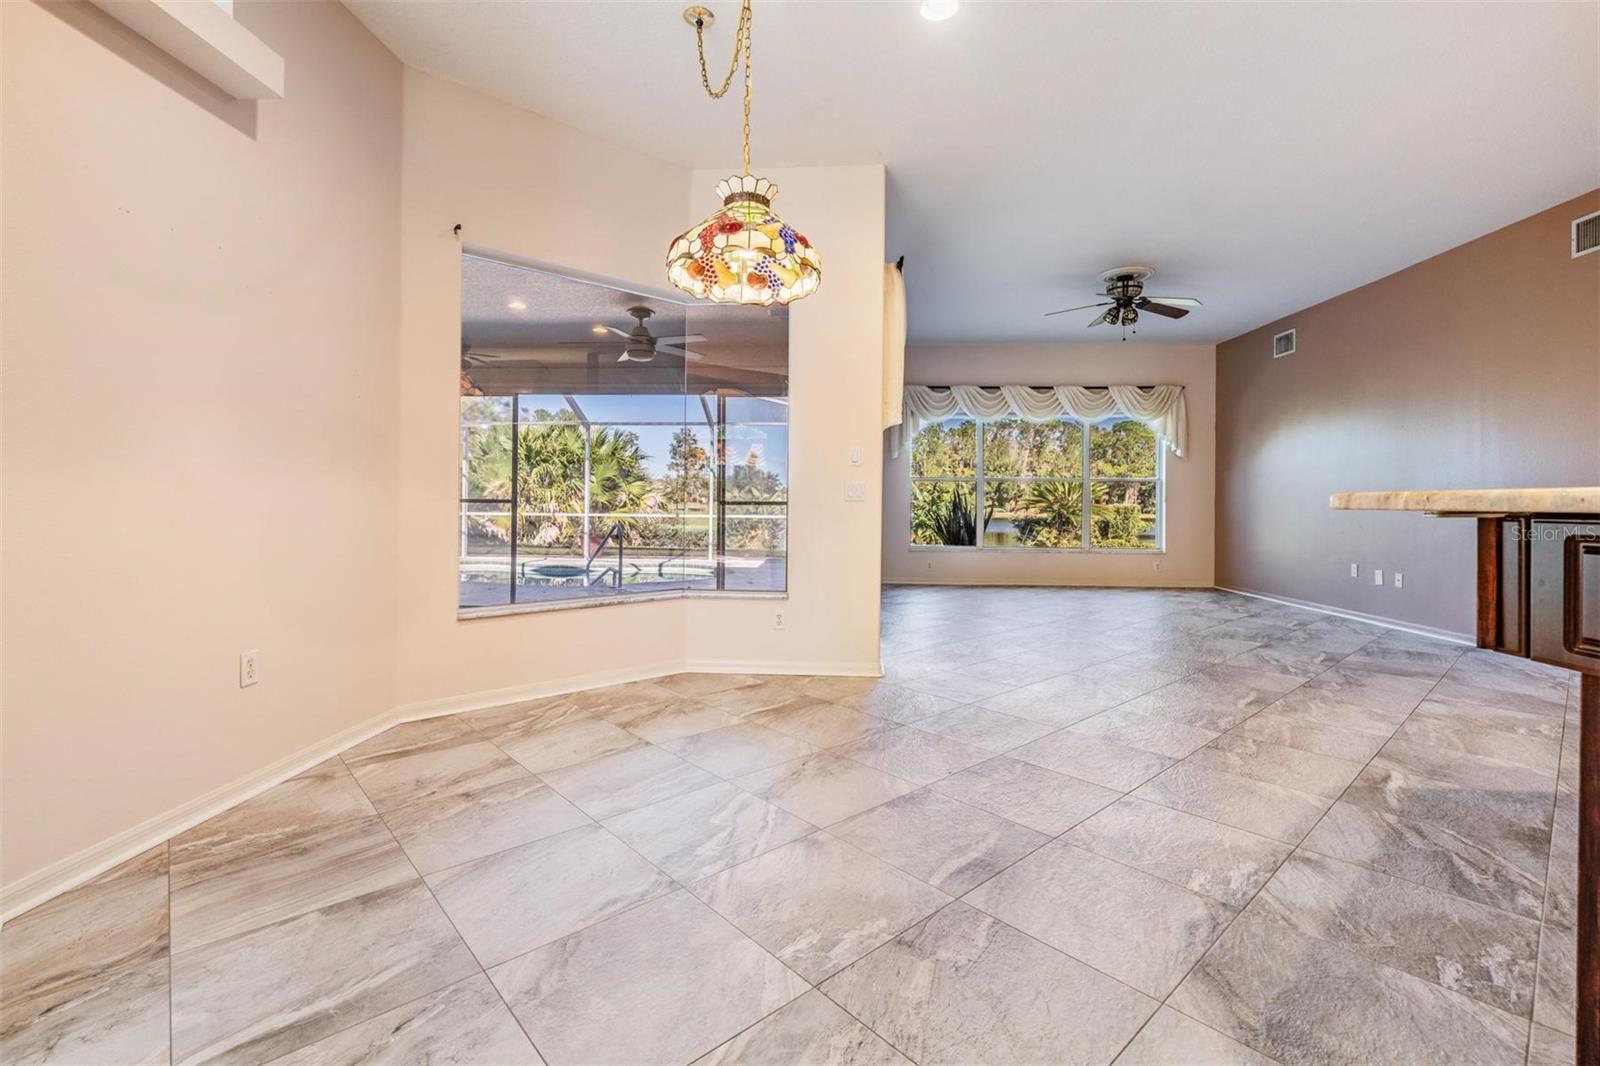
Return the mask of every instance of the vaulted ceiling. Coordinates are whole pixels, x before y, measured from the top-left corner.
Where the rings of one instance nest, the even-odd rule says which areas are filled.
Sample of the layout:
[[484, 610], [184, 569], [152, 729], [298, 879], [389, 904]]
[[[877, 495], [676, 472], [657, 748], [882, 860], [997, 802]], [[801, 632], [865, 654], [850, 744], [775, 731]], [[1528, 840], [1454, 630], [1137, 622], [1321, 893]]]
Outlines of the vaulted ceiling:
[[[917, 3], [756, 1], [754, 167], [885, 162], [889, 174], [888, 256], [905, 255], [914, 342], [1100, 340], [1087, 312], [1044, 319], [1044, 312], [1093, 300], [1098, 271], [1129, 262], [1156, 267], [1148, 293], [1198, 297], [1206, 305], [1182, 321], [1146, 321], [1138, 340], [1218, 341], [1382, 276], [1600, 185], [1600, 3], [967, 3], [947, 22], [919, 18]], [[347, 6], [407, 63], [660, 158], [699, 168], [737, 167], [738, 100], [707, 101], [699, 85], [692, 35], [676, 3], [398, 3], [391, 0], [346, 0]], [[738, 7], [724, 0], [709, 36], [711, 69], [725, 69]]]

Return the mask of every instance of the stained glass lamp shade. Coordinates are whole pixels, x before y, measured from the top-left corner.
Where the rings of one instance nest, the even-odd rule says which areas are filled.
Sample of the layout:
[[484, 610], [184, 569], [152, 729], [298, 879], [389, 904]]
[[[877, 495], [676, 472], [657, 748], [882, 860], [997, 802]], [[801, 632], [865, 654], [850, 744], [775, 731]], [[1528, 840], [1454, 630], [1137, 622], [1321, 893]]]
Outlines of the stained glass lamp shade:
[[790, 228], [770, 207], [779, 190], [773, 182], [748, 175], [726, 178], [716, 187], [724, 202], [722, 209], [675, 239], [669, 249], [667, 267], [670, 283], [694, 296], [715, 302], [764, 305], [785, 304], [812, 294], [820, 284], [820, 256], [804, 235]]

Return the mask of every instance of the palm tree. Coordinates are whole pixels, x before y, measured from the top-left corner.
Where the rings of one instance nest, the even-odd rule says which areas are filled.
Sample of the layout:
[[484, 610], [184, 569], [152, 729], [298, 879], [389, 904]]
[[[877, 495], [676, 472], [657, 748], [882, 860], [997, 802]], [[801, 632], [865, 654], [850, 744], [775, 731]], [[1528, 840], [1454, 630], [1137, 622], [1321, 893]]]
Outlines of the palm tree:
[[[516, 439], [517, 484], [513, 485], [511, 453], [505, 434], [479, 433], [468, 442], [468, 491], [483, 498], [514, 500], [519, 516], [521, 541], [542, 546], [574, 542], [580, 520], [570, 516], [584, 513], [584, 428], [576, 423], [550, 423], [523, 428]], [[657, 498], [636, 433], [604, 427], [591, 430], [588, 503], [590, 511], [636, 511], [653, 507]], [[492, 517], [480, 515], [473, 520], [484, 535], [504, 540], [509, 532]], [[635, 525], [632, 520], [623, 520], [626, 529]]]

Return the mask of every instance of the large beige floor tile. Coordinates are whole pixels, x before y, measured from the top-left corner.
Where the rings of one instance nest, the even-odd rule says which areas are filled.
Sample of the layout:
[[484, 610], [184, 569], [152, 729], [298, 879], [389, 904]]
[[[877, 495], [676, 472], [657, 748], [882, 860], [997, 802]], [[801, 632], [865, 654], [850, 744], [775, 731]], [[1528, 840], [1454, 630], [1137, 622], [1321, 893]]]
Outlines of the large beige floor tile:
[[1371, 1064], [1462, 1063], [1513, 1064], [1523, 1061], [1528, 1033], [1527, 1021], [1410, 974], [1374, 963], [1337, 945], [1298, 933], [1247, 909], [1170, 998], [1170, 1006], [1281, 1062], [1330, 1062]]
[[926, 788], [901, 797], [832, 826], [830, 833], [955, 897], [961, 895], [1045, 843], [1049, 837]]
[[1014, 758], [1001, 756], [987, 761], [933, 783], [930, 789], [1051, 836], [1058, 835], [1121, 796], [1120, 792], [1061, 774]]
[[1136, 869], [1062, 842], [1045, 846], [963, 897], [968, 903], [1153, 997], [1165, 997], [1213, 942], [1234, 913], [1223, 904]]
[[171, 874], [174, 890], [257, 855], [274, 851], [299, 837], [332, 824], [373, 815], [375, 809], [339, 757], [334, 757], [173, 838], [171, 842]]
[[820, 992], [811, 990], [763, 1019], [696, 1062], [694, 1066], [770, 1066], [775, 1063], [803, 1063], [812, 1066], [911, 1066], [908, 1060], [885, 1041]]
[[202, 881], [175, 889], [170, 896], [172, 951], [182, 951], [352, 898], [415, 880], [418, 874], [381, 819], [375, 815], [355, 821], [338, 823], [304, 835], [277, 850], [240, 861]]
[[479, 960], [487, 967], [542, 945], [672, 890], [672, 879], [601, 828], [592, 824], [427, 875], [427, 884]]
[[160, 845], [0, 926], [0, 1061], [92, 1062], [97, 1061], [164, 1061], [168, 1049], [165, 1028], [169, 931], [167, 845]]
[[1273, 1066], [1275, 1061], [1164, 1005], [1145, 1025], [1116, 1059], [1115, 1066], [1255, 1066]]
[[685, 1063], [709, 1051], [808, 990], [806, 982], [687, 893], [682, 890], [494, 968], [490, 975], [548, 1063]]
[[1108, 1062], [1158, 1006], [1155, 1001], [971, 907], [957, 901], [825, 982], [821, 990], [920, 1064]]
[[172, 1034], [174, 1059], [180, 1062], [269, 1060], [477, 973], [478, 965], [422, 882], [410, 882], [172, 956]]
[[381, 812], [440, 796], [468, 792], [510, 781], [527, 779], [528, 771], [465, 724], [453, 718], [438, 718], [398, 725], [344, 752], [343, 760], [369, 798]]
[[991, 753], [979, 747], [907, 726], [900, 726], [874, 734], [864, 739], [833, 750], [838, 754], [896, 777], [922, 784], [927, 784], [990, 758]]
[[487, 977], [479, 974], [405, 1004], [274, 1060], [271, 1066], [375, 1066], [392, 1063], [425, 1063], [429, 1066], [477, 1066], [491, 1063], [500, 1066], [542, 1066], [541, 1059]]
[[1130, 796], [1121, 799], [1083, 821], [1061, 838], [1067, 843], [1136, 868], [1235, 908], [1242, 907], [1265, 884], [1292, 849], [1287, 844]]
[[1064, 729], [1010, 752], [1011, 757], [1121, 792], [1135, 789], [1173, 764], [1173, 759], [1068, 729]]
[[1301, 851], [1284, 864], [1258, 896], [1258, 910], [1300, 933], [1341, 945], [1356, 954], [1436, 983], [1515, 1015], [1528, 1016], [1532, 1012], [1535, 962], [1539, 944], [1539, 923], [1339, 861]]
[[610, 818], [603, 825], [615, 835], [681, 883], [697, 880], [787, 843], [813, 831], [815, 827], [730, 783], [719, 783]]
[[840, 755], [827, 751], [740, 777], [734, 783], [814, 825], [827, 826], [916, 789], [918, 785]]
[[716, 776], [658, 747], [643, 745], [587, 762], [544, 773], [541, 778], [566, 799], [592, 818], [604, 819], [715, 783]]
[[689, 886], [693, 893], [810, 982], [820, 981], [950, 901], [945, 894], [827, 834], [818, 832]]
[[1133, 794], [1140, 798], [1291, 844], [1297, 843], [1316, 824], [1333, 800], [1328, 798], [1224, 771], [1186, 760], [1156, 777]]
[[527, 778], [468, 792], [439, 797], [386, 812], [384, 819], [417, 869], [426, 874], [574, 828], [588, 822], [589, 818], [539, 779]]

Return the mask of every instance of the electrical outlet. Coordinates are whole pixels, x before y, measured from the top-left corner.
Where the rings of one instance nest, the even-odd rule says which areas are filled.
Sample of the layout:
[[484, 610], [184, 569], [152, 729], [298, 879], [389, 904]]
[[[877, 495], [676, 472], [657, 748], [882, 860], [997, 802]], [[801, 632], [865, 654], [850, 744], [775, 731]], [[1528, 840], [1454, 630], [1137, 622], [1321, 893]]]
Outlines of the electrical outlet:
[[786, 630], [786, 618], [784, 610], [776, 610], [773, 615], [772, 624], [771, 628], [775, 630]]
[[1155, 572], [1161, 572], [1163, 565], [1161, 561], [1154, 561], [1153, 568]]
[[1356, 579], [1359, 575], [1359, 565], [1353, 562], [1349, 564], [1349, 576]]
[[1381, 569], [1373, 569], [1373, 584], [1380, 587], [1384, 585], [1384, 571]]
[[255, 650], [250, 650], [241, 653], [239, 657], [239, 686], [243, 688], [255, 685], [259, 681], [258, 672], [259, 666], [258, 657], [259, 653]]
[[1393, 585], [1395, 589], [1403, 589], [1403, 573], [1396, 571], [1393, 575]]

